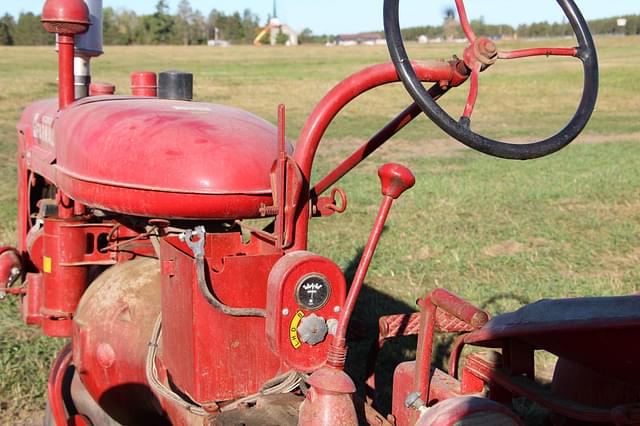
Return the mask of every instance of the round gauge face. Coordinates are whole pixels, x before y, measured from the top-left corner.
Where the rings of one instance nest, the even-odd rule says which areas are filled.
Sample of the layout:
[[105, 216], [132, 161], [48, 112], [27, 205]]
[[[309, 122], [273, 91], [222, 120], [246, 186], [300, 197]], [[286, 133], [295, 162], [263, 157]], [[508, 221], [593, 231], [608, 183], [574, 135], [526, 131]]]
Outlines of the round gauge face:
[[323, 276], [319, 274], [311, 274], [304, 277], [296, 286], [296, 298], [299, 305], [304, 308], [310, 310], [314, 310], [322, 308], [328, 301], [331, 293], [331, 288], [327, 279]]

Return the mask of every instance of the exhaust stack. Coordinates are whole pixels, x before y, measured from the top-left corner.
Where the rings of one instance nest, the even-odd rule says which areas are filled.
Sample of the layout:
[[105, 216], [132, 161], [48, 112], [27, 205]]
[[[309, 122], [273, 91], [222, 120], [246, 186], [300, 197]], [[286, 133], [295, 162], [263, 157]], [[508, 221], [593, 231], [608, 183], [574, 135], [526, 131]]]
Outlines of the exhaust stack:
[[47, 32], [56, 33], [58, 42], [59, 100], [59, 109], [62, 109], [75, 100], [74, 85], [74, 57], [75, 35], [86, 32], [90, 25], [90, 19], [88, 7], [83, 0], [47, 0], [43, 8], [41, 19], [43, 26]]

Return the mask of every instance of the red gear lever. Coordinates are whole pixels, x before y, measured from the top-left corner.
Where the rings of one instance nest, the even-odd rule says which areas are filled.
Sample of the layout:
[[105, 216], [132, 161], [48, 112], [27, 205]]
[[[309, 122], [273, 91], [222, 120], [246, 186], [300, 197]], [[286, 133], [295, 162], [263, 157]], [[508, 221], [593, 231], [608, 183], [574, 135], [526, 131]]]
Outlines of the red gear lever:
[[330, 348], [327, 363], [334, 368], [342, 369], [346, 358], [346, 335], [348, 324], [364, 281], [367, 272], [392, 204], [400, 195], [415, 184], [415, 178], [410, 170], [402, 165], [390, 163], [380, 167], [378, 172], [381, 182], [381, 191], [384, 196], [375, 222], [368, 241], [364, 249], [342, 312], [333, 341]]

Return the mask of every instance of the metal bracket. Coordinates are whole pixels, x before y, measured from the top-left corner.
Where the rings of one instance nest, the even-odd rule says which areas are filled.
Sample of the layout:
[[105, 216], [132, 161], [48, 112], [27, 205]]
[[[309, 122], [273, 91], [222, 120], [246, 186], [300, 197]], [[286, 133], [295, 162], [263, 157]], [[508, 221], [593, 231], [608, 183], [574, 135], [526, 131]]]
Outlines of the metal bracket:
[[179, 239], [187, 244], [188, 247], [192, 250], [194, 257], [199, 258], [204, 258], [205, 234], [206, 234], [204, 226], [198, 226], [192, 230], [188, 230], [183, 232], [179, 235]]

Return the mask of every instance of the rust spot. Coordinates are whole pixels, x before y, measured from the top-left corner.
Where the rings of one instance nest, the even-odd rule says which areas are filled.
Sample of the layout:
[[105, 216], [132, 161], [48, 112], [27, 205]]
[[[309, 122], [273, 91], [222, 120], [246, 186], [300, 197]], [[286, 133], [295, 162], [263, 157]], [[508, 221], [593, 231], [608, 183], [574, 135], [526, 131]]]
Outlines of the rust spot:
[[101, 343], [97, 346], [96, 353], [96, 358], [100, 366], [105, 369], [110, 368], [114, 364], [116, 357], [115, 353], [112, 347], [107, 343]]

